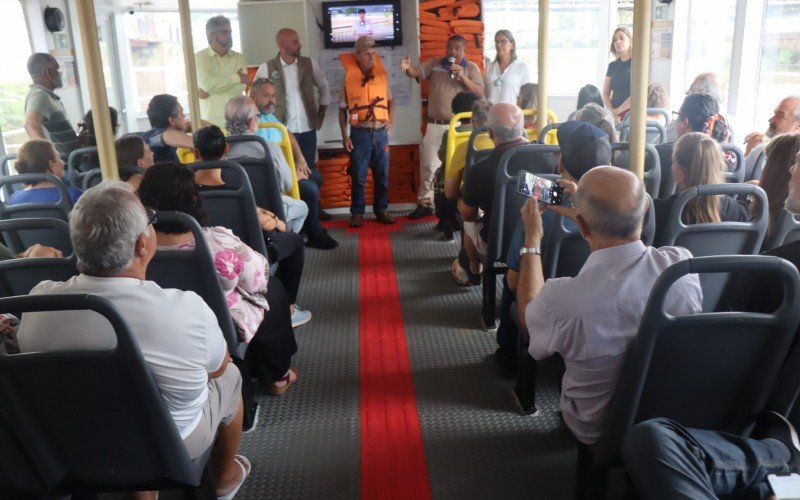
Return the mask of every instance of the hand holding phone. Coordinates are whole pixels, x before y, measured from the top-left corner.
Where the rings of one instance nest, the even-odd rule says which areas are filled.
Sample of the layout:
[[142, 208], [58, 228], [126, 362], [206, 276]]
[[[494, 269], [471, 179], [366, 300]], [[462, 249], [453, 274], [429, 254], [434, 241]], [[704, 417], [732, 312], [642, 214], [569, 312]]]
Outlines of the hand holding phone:
[[565, 203], [564, 190], [556, 182], [537, 176], [529, 172], [523, 170], [519, 172], [517, 182], [517, 190], [519, 194], [528, 197], [532, 197], [542, 203], [549, 205], [561, 205]]

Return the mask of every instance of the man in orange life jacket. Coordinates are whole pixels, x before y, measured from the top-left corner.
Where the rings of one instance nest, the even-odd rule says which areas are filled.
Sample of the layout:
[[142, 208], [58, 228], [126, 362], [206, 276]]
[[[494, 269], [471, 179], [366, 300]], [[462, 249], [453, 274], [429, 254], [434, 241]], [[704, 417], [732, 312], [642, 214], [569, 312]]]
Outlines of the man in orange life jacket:
[[[350, 227], [362, 227], [365, 208], [365, 186], [367, 170], [371, 165], [374, 184], [373, 209], [377, 221], [388, 225], [395, 221], [386, 211], [388, 204], [388, 185], [389, 151], [388, 134], [391, 129], [395, 105], [387, 74], [375, 49], [375, 41], [368, 36], [362, 36], [355, 42], [354, 53], [343, 53], [339, 56], [345, 68], [344, 82], [341, 86], [339, 108], [339, 121], [344, 147], [350, 154], [351, 200]], [[347, 131], [348, 120], [350, 124], [349, 137]]]

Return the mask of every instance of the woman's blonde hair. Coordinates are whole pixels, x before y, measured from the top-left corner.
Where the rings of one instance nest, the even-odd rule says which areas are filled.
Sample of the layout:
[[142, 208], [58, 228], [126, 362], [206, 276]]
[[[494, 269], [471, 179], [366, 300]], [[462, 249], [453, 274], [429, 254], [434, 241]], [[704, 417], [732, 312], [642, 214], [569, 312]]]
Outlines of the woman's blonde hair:
[[48, 140], [30, 140], [22, 145], [18, 152], [15, 168], [20, 174], [49, 173], [50, 162], [56, 158], [58, 154], [53, 144]]
[[620, 32], [624, 33], [627, 37], [629, 41], [631, 46], [630, 53], [631, 57], [633, 54], [633, 43], [631, 31], [626, 27], [621, 26], [615, 29], [612, 35], [609, 51], [613, 55], [619, 60], [619, 55], [616, 51], [614, 44], [614, 39], [617, 33]]
[[[685, 182], [683, 187], [691, 187], [699, 185], [725, 184], [723, 172], [726, 167], [722, 151], [717, 141], [701, 133], [693, 132], [682, 135], [674, 145], [672, 157], [673, 164], [685, 172]], [[705, 196], [692, 199], [687, 204], [682, 217], [686, 223], [704, 223], [721, 221], [719, 196]]]

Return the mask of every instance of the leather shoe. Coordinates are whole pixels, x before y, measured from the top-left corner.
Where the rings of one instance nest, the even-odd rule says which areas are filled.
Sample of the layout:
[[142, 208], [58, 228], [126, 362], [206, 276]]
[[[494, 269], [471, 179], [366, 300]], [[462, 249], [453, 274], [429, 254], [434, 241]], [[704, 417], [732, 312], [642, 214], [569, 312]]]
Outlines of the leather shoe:
[[380, 211], [375, 213], [375, 217], [376, 221], [381, 223], [384, 224], [393, 224], [394, 222], [394, 218], [384, 211]]
[[414, 211], [409, 214], [409, 219], [418, 219], [423, 217], [428, 216], [433, 214], [433, 208], [423, 205], [418, 205]]
[[349, 226], [355, 228], [359, 228], [363, 226], [363, 215], [361, 214], [352, 214], [350, 219]]
[[305, 244], [310, 247], [324, 250], [335, 249], [339, 245], [337, 241], [332, 238], [327, 232], [324, 230], [318, 234], [314, 236], [309, 236]]
[[324, 211], [321, 207], [318, 212], [318, 220], [323, 221], [329, 221], [333, 219], [333, 215]]

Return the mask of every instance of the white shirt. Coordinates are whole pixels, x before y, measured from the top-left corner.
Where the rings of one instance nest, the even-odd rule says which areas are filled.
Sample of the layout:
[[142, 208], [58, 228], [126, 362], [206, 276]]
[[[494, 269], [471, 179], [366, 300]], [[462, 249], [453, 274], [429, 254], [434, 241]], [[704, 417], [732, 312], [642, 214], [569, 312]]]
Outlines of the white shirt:
[[[208, 397], [208, 374], [218, 369], [227, 354], [227, 347], [215, 315], [200, 297], [193, 292], [160, 288], [156, 283], [132, 278], [100, 278], [81, 274], [65, 282], [44, 281], [31, 290], [31, 295], [74, 293], [87, 293], [100, 296], [110, 300], [127, 323], [157, 384], [182, 438], [186, 438], [201, 420], [203, 407]], [[90, 311], [61, 311], [41, 313], [25, 313], [17, 333], [21, 352], [64, 350], [110, 350], [117, 344], [109, 323], [102, 316]]]
[[[312, 129], [314, 125], [309, 123], [307, 111], [302, 100], [298, 76], [298, 58], [292, 64], [288, 64], [279, 56], [284, 76], [284, 82], [287, 116], [285, 126], [289, 132], [296, 134], [306, 132]], [[316, 60], [310, 58], [314, 83], [317, 88], [319, 105], [326, 106], [330, 103], [329, 85], [325, 76]], [[267, 63], [263, 63], [258, 69], [255, 78], [272, 78], [267, 67]]]
[[[565, 422], [579, 440], [587, 445], [596, 442], [602, 432], [607, 412], [616, 388], [626, 354], [638, 331], [639, 324], [655, 281], [667, 267], [692, 256], [688, 250], [678, 247], [647, 248], [641, 240], [592, 252], [576, 278], [558, 278], [547, 280], [539, 293], [525, 310], [525, 319], [530, 335], [529, 352], [537, 361], [558, 352], [564, 359], [566, 370], [562, 383], [561, 408]], [[668, 293], [666, 311], [673, 315], [697, 314], [702, 310], [702, 293], [697, 275], [689, 275], [677, 281]]]
[[484, 79], [487, 97], [492, 103], [505, 102], [516, 104], [521, 86], [527, 83], [531, 82], [531, 71], [529, 65], [520, 59], [515, 59], [501, 74], [498, 61], [494, 61], [487, 67]]

